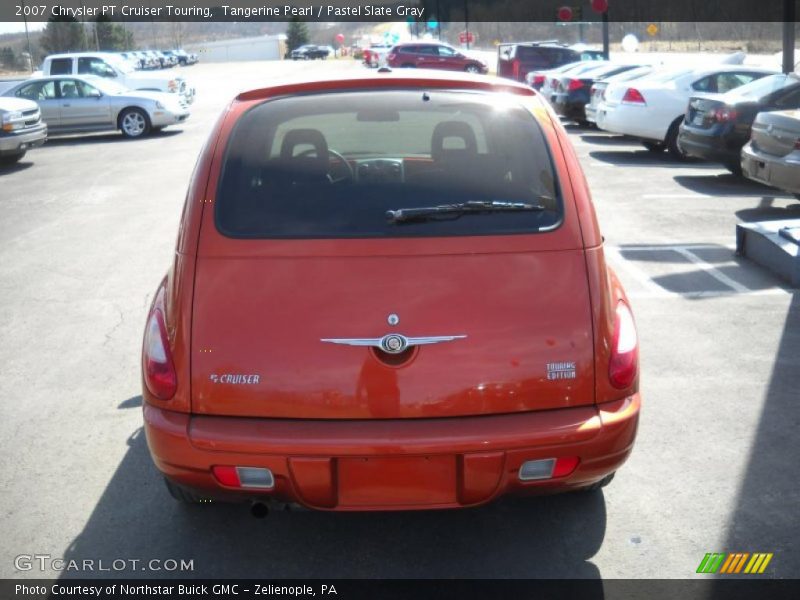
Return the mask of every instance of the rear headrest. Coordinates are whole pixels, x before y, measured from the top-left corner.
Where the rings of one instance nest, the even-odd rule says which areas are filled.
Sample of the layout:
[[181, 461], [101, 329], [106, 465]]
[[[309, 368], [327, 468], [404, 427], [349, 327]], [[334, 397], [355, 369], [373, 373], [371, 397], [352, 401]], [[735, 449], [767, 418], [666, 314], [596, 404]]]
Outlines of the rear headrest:
[[[477, 155], [477, 142], [473, 129], [466, 123], [462, 121], [445, 121], [437, 125], [434, 130], [431, 143], [431, 155], [433, 160], [437, 162], [445, 159], [457, 157], [471, 157]], [[465, 148], [453, 149], [449, 149], [445, 148], [445, 141], [449, 138], [460, 138], [463, 142]]]
[[316, 151], [317, 156], [321, 155], [327, 160], [328, 145], [323, 135], [319, 130], [313, 129], [295, 129], [289, 131], [285, 134], [281, 149], [281, 159], [289, 159], [294, 157], [294, 151], [297, 146], [312, 146]]
[[[285, 163], [292, 161], [296, 161], [305, 165], [303, 170], [308, 169], [324, 173], [327, 172], [329, 164], [328, 145], [326, 139], [320, 131], [315, 129], [295, 129], [287, 132], [284, 137], [281, 148], [280, 158]], [[298, 146], [311, 146], [314, 150], [313, 156], [311, 153], [300, 158], [296, 157], [295, 152]]]

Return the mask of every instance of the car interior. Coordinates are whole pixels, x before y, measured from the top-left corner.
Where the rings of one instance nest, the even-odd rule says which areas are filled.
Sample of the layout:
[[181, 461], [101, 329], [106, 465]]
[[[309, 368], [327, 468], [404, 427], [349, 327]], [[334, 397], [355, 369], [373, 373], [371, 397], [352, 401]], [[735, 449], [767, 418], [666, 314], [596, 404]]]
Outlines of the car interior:
[[[220, 186], [221, 202], [216, 205], [226, 231], [279, 230], [268, 222], [283, 223], [283, 232], [309, 233], [305, 227], [334, 229], [352, 234], [366, 226], [368, 234], [379, 235], [377, 228], [384, 229], [384, 214], [391, 209], [480, 201], [528, 202], [543, 205], [551, 218], [559, 212], [560, 203], [549, 155], [533, 118], [525, 123], [533, 130], [527, 136], [513, 120], [506, 120], [499, 112], [485, 109], [474, 111], [468, 104], [430, 111], [385, 110], [371, 106], [354, 110], [351, 127], [341, 125], [348, 122], [340, 113], [303, 115], [278, 124], [263, 122], [252, 127], [242, 127], [232, 141]], [[491, 217], [514, 229], [527, 221], [530, 227], [532, 215], [497, 215]], [[395, 136], [395, 143], [381, 144], [375, 139]], [[365, 221], [364, 213], [373, 215]], [[368, 145], [377, 143], [375, 151]]]

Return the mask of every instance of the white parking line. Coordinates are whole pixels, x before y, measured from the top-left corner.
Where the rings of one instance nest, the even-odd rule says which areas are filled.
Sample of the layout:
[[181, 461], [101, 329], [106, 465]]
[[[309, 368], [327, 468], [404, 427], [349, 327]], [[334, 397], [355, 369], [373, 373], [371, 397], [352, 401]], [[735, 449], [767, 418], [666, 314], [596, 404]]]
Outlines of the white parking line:
[[739, 293], [748, 293], [754, 291], [749, 288], [732, 279], [715, 267], [702, 259], [688, 249], [680, 247], [675, 247], [674, 251], [683, 256], [723, 284], [726, 285]]
[[[625, 245], [624, 251], [673, 251], [677, 248], [686, 249], [708, 249], [724, 247], [732, 252], [735, 252], [735, 247], [722, 243], [686, 243], [682, 244], [668, 244], [658, 245], [636, 244]], [[619, 247], [615, 247], [618, 253], [623, 249]], [[725, 240], [730, 239], [726, 236]]]
[[[642, 291], [632, 290], [627, 293], [630, 298], [682, 298], [691, 299], [724, 297], [738, 295], [764, 296], [792, 294], [791, 290], [778, 286], [762, 289], [752, 289], [734, 280], [721, 271], [698, 256], [690, 250], [696, 250], [725, 247], [733, 253], [734, 247], [720, 244], [712, 244], [694, 243], [688, 244], [664, 245], [660, 246], [646, 245], [634, 245], [623, 248], [615, 246], [606, 246], [605, 251], [612, 260], [613, 265], [620, 265], [640, 283], [646, 289]], [[673, 292], [657, 284], [646, 272], [635, 265], [634, 261], [626, 259], [622, 254], [622, 250], [651, 252], [662, 251], [672, 251], [679, 254], [724, 285], [731, 289], [725, 290], [708, 290], [681, 292]]]
[[632, 262], [625, 259], [622, 255], [619, 247], [610, 246], [606, 246], [605, 251], [607, 255], [611, 255], [614, 259], [614, 264], [620, 264], [630, 274], [636, 278], [638, 282], [648, 290], [648, 294], [659, 296], [668, 296], [673, 295], [673, 293], [658, 285], [642, 270], [635, 266]]

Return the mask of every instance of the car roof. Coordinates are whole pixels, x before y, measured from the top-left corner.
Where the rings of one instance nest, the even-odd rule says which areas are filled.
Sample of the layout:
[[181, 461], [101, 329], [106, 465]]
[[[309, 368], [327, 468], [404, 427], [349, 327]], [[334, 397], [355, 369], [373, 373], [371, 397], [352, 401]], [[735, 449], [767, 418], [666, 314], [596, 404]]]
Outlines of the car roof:
[[758, 72], [768, 74], [778, 73], [777, 69], [746, 65], [716, 64], [718, 65], [708, 65], [694, 69], [691, 73], [698, 75], [708, 74], [720, 72], [728, 72], [743, 71]]
[[244, 91], [235, 98], [240, 101], [264, 99], [274, 97], [277, 93], [294, 94], [319, 92], [354, 91], [369, 89], [406, 89], [410, 87], [423, 89], [457, 89], [506, 93], [512, 93], [531, 98], [541, 97], [525, 84], [491, 76], [466, 74], [459, 71], [451, 71], [420, 69], [397, 69], [383, 68], [376, 71], [366, 71], [350, 77], [330, 76], [309, 80], [308, 76], [292, 75], [269, 86]]
[[80, 79], [89, 82], [98, 81], [105, 82], [109, 79], [89, 74], [63, 74], [61, 75], [54, 75], [38, 77], [32, 77], [24, 82], [32, 81], [72, 79]]
[[52, 59], [58, 58], [89, 57], [98, 57], [102, 58], [107, 57], [116, 57], [120, 56], [116, 53], [101, 51], [95, 52], [74, 52], [54, 54], [49, 55], [45, 58]]
[[415, 41], [401, 42], [395, 45], [397, 47], [412, 46], [420, 46], [424, 45], [431, 46], [438, 46], [453, 47], [448, 44], [438, 41], [422, 40], [420, 41]]

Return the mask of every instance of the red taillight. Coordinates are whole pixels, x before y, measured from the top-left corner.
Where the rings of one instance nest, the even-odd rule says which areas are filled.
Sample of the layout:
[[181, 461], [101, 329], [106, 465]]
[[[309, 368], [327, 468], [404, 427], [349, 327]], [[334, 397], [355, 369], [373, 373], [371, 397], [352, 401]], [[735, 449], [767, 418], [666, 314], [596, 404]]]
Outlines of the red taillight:
[[584, 85], [582, 81], [575, 79], [571, 79], [568, 84], [567, 89], [569, 91], [575, 91], [580, 89], [584, 87]]
[[231, 487], [250, 489], [271, 489], [275, 487], [275, 477], [270, 469], [259, 467], [231, 466], [217, 465], [212, 467], [212, 471], [216, 479], [223, 485]]
[[223, 466], [217, 465], [212, 468], [212, 471], [216, 479], [222, 484], [231, 487], [240, 487], [240, 480], [235, 466]]
[[800, 138], [798, 138], [795, 143], [794, 145], [794, 149], [799, 150], [800, 150]]
[[567, 457], [561, 457], [557, 459], [553, 470], [552, 477], [562, 477], [571, 474], [576, 468], [579, 462], [579, 458], [576, 456], [569, 456]]
[[646, 104], [645, 100], [642, 94], [637, 89], [633, 88], [628, 88], [625, 93], [621, 101], [625, 103], [642, 104]]
[[533, 84], [536, 85], [543, 85], [545, 80], [545, 76], [543, 75], [535, 75], [533, 78]]
[[147, 388], [153, 395], [162, 400], [168, 400], [174, 396], [177, 386], [177, 377], [169, 346], [164, 317], [163, 287], [159, 292], [149, 315], [145, 331], [143, 349], [143, 368], [145, 384]]
[[736, 110], [732, 108], [728, 107], [721, 107], [723, 108], [714, 109], [709, 112], [709, 115], [712, 120], [721, 123], [733, 121], [737, 118], [738, 114]]
[[638, 372], [638, 339], [635, 325], [632, 314], [628, 306], [623, 302], [619, 302], [617, 306], [609, 367], [609, 378], [612, 385], [620, 390], [630, 387], [635, 380]]
[[518, 473], [519, 480], [523, 482], [530, 482], [566, 476], [572, 473], [580, 462], [578, 456], [568, 456], [566, 457], [541, 459], [526, 461], [520, 466]]

